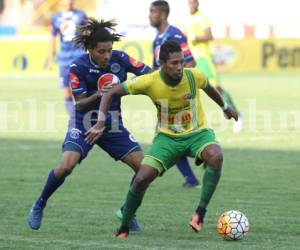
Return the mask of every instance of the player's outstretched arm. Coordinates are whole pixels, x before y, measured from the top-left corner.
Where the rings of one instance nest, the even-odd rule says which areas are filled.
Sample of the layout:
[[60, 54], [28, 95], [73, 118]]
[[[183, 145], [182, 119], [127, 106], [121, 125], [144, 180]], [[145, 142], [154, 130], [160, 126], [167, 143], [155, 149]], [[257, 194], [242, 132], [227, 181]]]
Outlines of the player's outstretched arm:
[[112, 100], [113, 96], [122, 96], [127, 95], [127, 94], [122, 85], [123, 84], [118, 84], [120, 85], [117, 85], [108, 92], [104, 94], [103, 95], [101, 99], [101, 100], [98, 113], [98, 120], [96, 124], [90, 129], [86, 132], [86, 136], [85, 141], [90, 144], [94, 144], [101, 136], [105, 128], [105, 123], [106, 115], [110, 107]]
[[206, 87], [203, 89], [205, 93], [221, 107], [224, 113], [226, 118], [229, 119], [233, 118], [237, 121], [238, 120], [238, 116], [237, 112], [226, 103], [224, 101], [222, 97], [216, 89], [208, 83]]

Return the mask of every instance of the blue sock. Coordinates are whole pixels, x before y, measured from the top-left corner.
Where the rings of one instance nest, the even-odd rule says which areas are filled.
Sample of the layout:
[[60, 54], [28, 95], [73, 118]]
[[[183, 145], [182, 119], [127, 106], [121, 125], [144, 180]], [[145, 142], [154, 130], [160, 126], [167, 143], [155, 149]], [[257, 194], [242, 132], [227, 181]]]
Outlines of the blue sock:
[[66, 178], [58, 179], [56, 178], [54, 174], [54, 170], [55, 169], [51, 170], [48, 176], [48, 178], [45, 185], [40, 197], [38, 199], [36, 203], [42, 207], [44, 208], [46, 205], [48, 199], [56, 190], [60, 185], [62, 185], [65, 179]]
[[66, 98], [64, 102], [65, 106], [65, 108], [69, 116], [70, 117], [71, 117], [74, 111], [74, 107], [73, 102], [71, 96], [70, 98]]
[[188, 160], [186, 156], [184, 156], [177, 161], [176, 165], [178, 169], [185, 178], [187, 183], [193, 184], [197, 184], [199, 183], [190, 166]]

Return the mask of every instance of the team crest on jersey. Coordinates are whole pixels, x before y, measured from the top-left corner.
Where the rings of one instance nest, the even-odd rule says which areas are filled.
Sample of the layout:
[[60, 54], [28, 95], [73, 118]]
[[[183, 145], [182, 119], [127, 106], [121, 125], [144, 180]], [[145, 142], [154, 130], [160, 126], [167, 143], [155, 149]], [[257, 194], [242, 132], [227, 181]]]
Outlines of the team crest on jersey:
[[78, 87], [80, 83], [80, 81], [78, 77], [75, 73], [70, 72], [69, 74], [69, 78], [70, 82], [69, 84], [72, 89], [74, 89], [78, 88]]
[[73, 139], [78, 139], [79, 138], [81, 133], [82, 133], [82, 131], [76, 128], [72, 128], [70, 132], [70, 137]]
[[142, 62], [131, 57], [129, 57], [129, 61], [131, 65], [137, 68], [139, 68], [143, 66], [143, 63]]
[[118, 73], [119, 72], [121, 67], [120, 66], [118, 63], [113, 63], [110, 67], [111, 71], [114, 73]]
[[192, 99], [192, 95], [193, 94], [189, 93], [184, 96], [184, 100], [188, 101]]

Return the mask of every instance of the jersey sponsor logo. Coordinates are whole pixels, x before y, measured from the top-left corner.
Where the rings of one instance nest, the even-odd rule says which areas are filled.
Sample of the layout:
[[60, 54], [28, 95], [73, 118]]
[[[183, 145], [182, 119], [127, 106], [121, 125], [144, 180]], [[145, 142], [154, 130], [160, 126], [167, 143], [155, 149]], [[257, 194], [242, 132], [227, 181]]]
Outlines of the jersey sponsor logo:
[[129, 139], [133, 142], [137, 142], [137, 141], [133, 136], [131, 133], [129, 136]]
[[109, 84], [118, 84], [120, 83], [120, 79], [115, 75], [111, 73], [106, 73], [99, 77], [97, 83], [98, 89], [100, 89]]
[[137, 68], [139, 68], [143, 66], [144, 65], [143, 62], [142, 62], [131, 57], [129, 57], [129, 61], [131, 65]]
[[69, 84], [72, 89], [74, 89], [78, 88], [78, 87], [80, 83], [80, 81], [78, 77], [75, 73], [70, 72], [69, 75], [69, 80], [70, 80]]
[[100, 73], [100, 71], [96, 69], [91, 69], [90, 67], [89, 72], [90, 73], [98, 73], [96, 74]]
[[82, 131], [76, 128], [72, 128], [70, 132], [70, 136], [71, 138], [76, 140], [77, 139], [81, 136], [79, 135], [82, 134]]
[[119, 72], [121, 68], [119, 64], [117, 63], [113, 63], [110, 67], [111, 71], [114, 73], [118, 73]]
[[179, 34], [175, 34], [174, 37], [175, 38], [181, 39], [183, 36]]

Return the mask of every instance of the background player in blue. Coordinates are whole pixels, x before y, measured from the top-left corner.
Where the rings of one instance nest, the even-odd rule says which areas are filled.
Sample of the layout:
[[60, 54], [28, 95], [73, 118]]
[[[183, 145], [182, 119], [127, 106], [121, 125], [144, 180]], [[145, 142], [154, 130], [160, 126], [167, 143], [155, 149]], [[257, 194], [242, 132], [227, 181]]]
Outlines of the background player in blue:
[[[113, 41], [119, 41], [121, 36], [113, 31], [116, 24], [112, 21], [100, 21], [90, 18], [87, 24], [78, 28], [79, 32], [75, 39], [76, 44], [89, 52], [85, 54], [73, 61], [70, 67], [70, 84], [75, 102], [75, 113], [70, 119], [67, 133], [62, 148], [62, 158], [60, 163], [50, 172], [42, 193], [33, 205], [28, 217], [28, 222], [31, 228], [36, 230], [40, 228], [43, 215], [43, 211], [49, 198], [63, 183], [65, 179], [82, 160], [87, 156], [93, 145], [88, 144], [85, 140], [85, 133], [97, 120], [99, 104], [102, 94], [112, 87], [111, 84], [105, 88], [105, 84], [113, 82], [118, 83], [127, 79], [127, 73], [130, 72], [136, 75], [141, 75], [149, 72], [151, 68], [140, 62], [135, 60], [125, 53], [117, 50], [112, 50]], [[132, 136], [123, 125], [122, 121], [120, 105], [120, 96], [111, 101], [110, 113], [106, 118], [104, 135], [95, 143], [112, 157], [116, 160], [121, 160], [129, 166], [136, 172], [140, 166], [143, 155], [140, 145], [136, 142]], [[134, 218], [131, 222], [131, 230], [139, 231], [140, 229]]]
[[74, 109], [73, 107], [71, 92], [69, 88], [69, 84], [68, 75], [69, 66], [76, 57], [80, 56], [84, 53], [84, 49], [76, 47], [76, 46], [72, 40], [76, 34], [76, 26], [85, 24], [87, 19], [85, 13], [77, 9], [74, 9], [74, 0], [64, 0], [60, 2], [63, 6], [63, 10], [54, 14], [51, 21], [51, 35], [49, 48], [48, 69], [52, 68], [55, 59], [56, 53], [56, 39], [58, 35], [60, 38], [60, 50], [57, 56], [57, 60], [59, 67], [60, 84], [63, 91], [65, 106], [66, 110], [70, 116]]
[[[153, 27], [157, 29], [158, 33], [154, 40], [152, 45], [153, 53], [153, 68], [157, 70], [160, 66], [159, 57], [160, 46], [166, 41], [169, 40], [173, 40], [179, 43], [182, 50], [184, 54], [185, 67], [195, 67], [196, 64], [193, 57], [188, 45], [187, 39], [181, 30], [176, 27], [169, 24], [168, 21], [168, 17], [170, 10], [168, 2], [159, 0], [151, 3], [150, 8], [150, 13], [149, 17], [150, 23]], [[185, 182], [183, 184], [184, 187], [194, 187], [199, 185], [199, 181], [193, 172], [189, 163], [187, 157], [182, 157], [177, 163], [176, 165], [178, 169], [185, 178]]]

